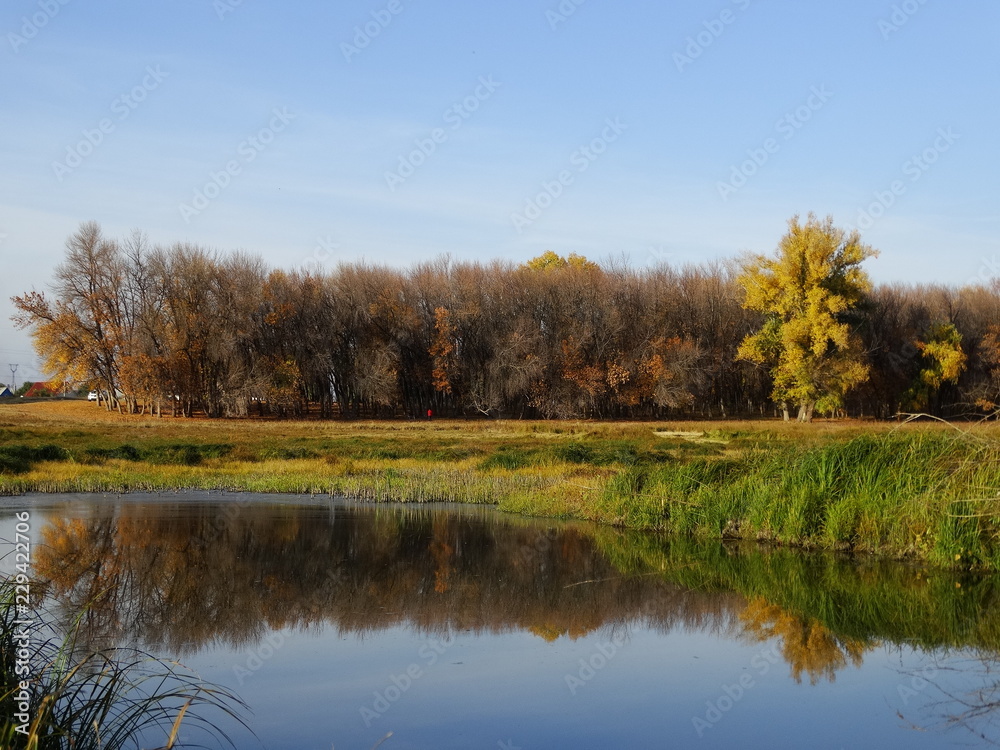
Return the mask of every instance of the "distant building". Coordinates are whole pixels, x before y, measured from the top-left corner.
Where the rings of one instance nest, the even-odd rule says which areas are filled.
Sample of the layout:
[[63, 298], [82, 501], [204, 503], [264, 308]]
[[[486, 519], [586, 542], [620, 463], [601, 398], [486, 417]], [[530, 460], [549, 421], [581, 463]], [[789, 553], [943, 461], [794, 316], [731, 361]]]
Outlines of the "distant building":
[[0, 385], [0, 398], [13, 398], [14, 394], [8, 386], [4, 385]]
[[47, 396], [58, 396], [62, 391], [63, 384], [58, 381], [40, 381], [32, 384], [28, 391], [22, 396], [25, 398], [35, 398]]

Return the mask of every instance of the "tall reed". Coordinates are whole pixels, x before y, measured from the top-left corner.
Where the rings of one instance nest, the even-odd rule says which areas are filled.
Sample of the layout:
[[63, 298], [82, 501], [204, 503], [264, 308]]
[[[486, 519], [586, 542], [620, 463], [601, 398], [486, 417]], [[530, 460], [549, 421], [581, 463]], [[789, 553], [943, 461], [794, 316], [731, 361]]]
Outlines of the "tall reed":
[[[161, 750], [186, 746], [178, 741], [181, 726], [203, 739], [214, 737], [235, 747], [227, 734], [215, 722], [224, 716], [244, 726], [241, 715], [247, 707], [236, 695], [222, 687], [208, 684], [178, 663], [157, 658], [134, 648], [83, 649], [78, 641], [80, 615], [61, 637], [43, 623], [52, 622], [51, 613], [37, 607], [30, 614], [17, 609], [14, 581], [8, 578], [0, 582], [0, 747], [11, 750], [113, 750], [126, 747], [139, 747], [139, 740], [158, 742]], [[33, 622], [26, 649], [23, 637], [25, 619]]]

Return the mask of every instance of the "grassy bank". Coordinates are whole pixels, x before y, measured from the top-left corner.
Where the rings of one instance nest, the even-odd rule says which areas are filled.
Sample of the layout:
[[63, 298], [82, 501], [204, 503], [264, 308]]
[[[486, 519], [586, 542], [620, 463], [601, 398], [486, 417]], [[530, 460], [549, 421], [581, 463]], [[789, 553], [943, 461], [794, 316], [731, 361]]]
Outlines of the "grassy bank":
[[1000, 443], [991, 427], [973, 427], [964, 433], [945, 425], [898, 425], [854, 423], [785, 424], [772, 422], [696, 423], [476, 422], [459, 421], [354, 423], [180, 420], [110, 416], [91, 403], [57, 403], [0, 405], [0, 493], [85, 491], [116, 492], [185, 488], [343, 495], [372, 499], [419, 502], [440, 500], [494, 504], [503, 510], [532, 515], [580, 518], [629, 527], [655, 529], [690, 537], [759, 539], [820, 548], [845, 549], [926, 560], [939, 564], [1000, 569]]

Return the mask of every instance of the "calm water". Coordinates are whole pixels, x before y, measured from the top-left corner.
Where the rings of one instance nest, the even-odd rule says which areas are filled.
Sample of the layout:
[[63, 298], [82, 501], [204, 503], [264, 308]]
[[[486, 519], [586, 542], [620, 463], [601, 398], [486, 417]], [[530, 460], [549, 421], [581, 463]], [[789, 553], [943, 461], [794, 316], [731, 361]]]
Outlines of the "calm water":
[[902, 748], [985, 747], [1000, 739], [998, 580], [892, 564], [757, 548], [693, 544], [587, 525], [528, 521], [474, 508], [373, 506], [291, 497], [203, 494], [155, 496], [41, 496], [7, 499], [0, 506], [0, 537], [10, 540], [15, 511], [32, 510], [36, 576], [49, 580], [54, 607], [68, 619], [99, 591], [107, 592], [84, 618], [85, 637], [94, 646], [129, 644], [180, 660], [208, 680], [231, 688], [251, 706], [251, 734], [238, 726], [227, 726], [239, 748], [368, 750], [391, 732], [383, 750], [411, 748]]

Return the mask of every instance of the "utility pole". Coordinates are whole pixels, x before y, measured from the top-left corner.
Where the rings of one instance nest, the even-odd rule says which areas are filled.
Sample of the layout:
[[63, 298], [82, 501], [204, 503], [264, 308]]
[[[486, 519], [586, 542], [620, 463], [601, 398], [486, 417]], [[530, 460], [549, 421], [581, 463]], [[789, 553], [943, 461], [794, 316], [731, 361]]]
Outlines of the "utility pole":
[[20, 364], [8, 364], [12, 374], [12, 392], [15, 392], [17, 390], [16, 379], [16, 372]]

